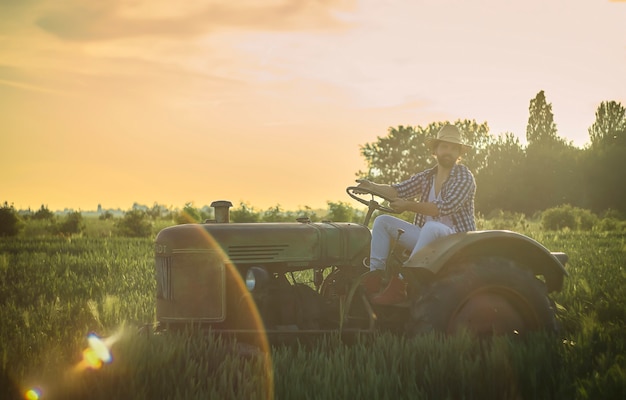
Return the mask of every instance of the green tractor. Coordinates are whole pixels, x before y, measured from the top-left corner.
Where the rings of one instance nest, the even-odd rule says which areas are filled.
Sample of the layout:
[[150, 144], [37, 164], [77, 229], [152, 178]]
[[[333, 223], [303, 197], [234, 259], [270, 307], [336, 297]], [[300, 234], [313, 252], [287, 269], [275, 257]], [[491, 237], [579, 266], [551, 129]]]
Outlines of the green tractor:
[[539, 330], [557, 330], [555, 307], [548, 294], [562, 289], [567, 255], [550, 251], [531, 238], [511, 231], [496, 230], [459, 233], [438, 239], [408, 261], [404, 249], [394, 248], [381, 279], [388, 279], [391, 273], [400, 273], [407, 282], [408, 301], [394, 305], [372, 304], [360, 283], [370, 273], [368, 263], [371, 235], [368, 225], [374, 211], [392, 212], [376, 193], [357, 195], [354, 187], [347, 187], [347, 194], [369, 207], [363, 224], [326, 221], [313, 223], [307, 217], [288, 223], [230, 223], [229, 218], [230, 201], [214, 201], [215, 219], [204, 223], [179, 225], [163, 229], [156, 237], [155, 249], [157, 289], [156, 302], [158, 330], [176, 330], [192, 325], [218, 332], [243, 336], [262, 333], [270, 337], [338, 332], [342, 334], [387, 331], [415, 334], [428, 332], [453, 333], [463, 328], [479, 335], [518, 334]]

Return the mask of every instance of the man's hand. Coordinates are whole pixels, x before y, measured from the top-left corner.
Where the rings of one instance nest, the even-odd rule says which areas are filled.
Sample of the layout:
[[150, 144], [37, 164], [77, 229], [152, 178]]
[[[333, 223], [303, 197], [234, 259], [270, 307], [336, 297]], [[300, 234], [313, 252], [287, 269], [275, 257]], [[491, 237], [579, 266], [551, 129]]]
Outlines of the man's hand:
[[366, 179], [357, 179], [356, 182], [358, 182], [357, 188], [363, 188], [364, 190], [365, 191], [360, 191], [356, 189], [352, 191], [356, 194], [368, 194], [375, 190], [374, 185], [373, 183]]
[[406, 211], [410, 211], [412, 206], [416, 204], [414, 201], [404, 199], [400, 198], [395, 198], [389, 201], [389, 207], [396, 211], [400, 213]]

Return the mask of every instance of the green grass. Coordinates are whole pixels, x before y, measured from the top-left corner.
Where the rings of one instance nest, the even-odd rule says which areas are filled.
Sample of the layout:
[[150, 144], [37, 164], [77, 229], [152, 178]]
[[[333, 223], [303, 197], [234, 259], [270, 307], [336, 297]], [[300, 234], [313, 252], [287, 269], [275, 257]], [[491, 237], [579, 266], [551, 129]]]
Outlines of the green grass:
[[[0, 354], [4, 376], [0, 382], [9, 394], [6, 376], [13, 382], [20, 397], [29, 387], [41, 386], [42, 398], [162, 398], [166, 399], [221, 398], [296, 398], [311, 399], [344, 398], [481, 399], [488, 398], [577, 399], [626, 398], [626, 278], [626, 237], [617, 233], [543, 232], [531, 229], [526, 233], [554, 251], [564, 251], [571, 257], [563, 290], [551, 296], [558, 304], [562, 331], [558, 337], [539, 335], [520, 340], [499, 338], [489, 344], [461, 335], [443, 338], [432, 335], [413, 338], [385, 335], [363, 338], [349, 345], [332, 336], [308, 345], [275, 347], [267, 354], [241, 355], [237, 345], [209, 335], [161, 335], [145, 337], [136, 333], [139, 326], [155, 320], [154, 297], [155, 290], [152, 239], [127, 239], [107, 237], [0, 239]], [[93, 331], [104, 337], [124, 332], [112, 348], [113, 362], [97, 370], [76, 371], [88, 333]]]

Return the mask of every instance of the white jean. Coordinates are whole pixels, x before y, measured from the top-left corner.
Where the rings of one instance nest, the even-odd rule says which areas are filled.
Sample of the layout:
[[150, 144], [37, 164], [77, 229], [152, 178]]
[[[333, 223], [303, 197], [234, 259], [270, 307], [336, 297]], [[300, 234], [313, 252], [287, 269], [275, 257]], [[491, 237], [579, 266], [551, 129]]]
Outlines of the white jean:
[[372, 236], [370, 258], [370, 270], [385, 269], [386, 261], [392, 246], [398, 239], [398, 229], [405, 231], [400, 236], [399, 245], [408, 250], [412, 250], [411, 257], [418, 251], [437, 238], [453, 234], [454, 230], [448, 226], [438, 221], [428, 221], [422, 227], [389, 215], [380, 215], [374, 221], [372, 232]]

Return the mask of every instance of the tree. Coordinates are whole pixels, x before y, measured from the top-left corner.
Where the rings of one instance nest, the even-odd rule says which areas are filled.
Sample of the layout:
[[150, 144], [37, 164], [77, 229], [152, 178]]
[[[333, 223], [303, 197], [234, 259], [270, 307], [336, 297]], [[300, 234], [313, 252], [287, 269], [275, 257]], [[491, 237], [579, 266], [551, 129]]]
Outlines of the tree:
[[524, 212], [530, 213], [570, 202], [574, 204], [577, 199], [576, 193], [581, 193], [575, 185], [577, 169], [577, 153], [575, 148], [557, 135], [557, 131], [552, 112], [552, 105], [546, 101], [545, 93], [541, 91], [530, 102], [527, 135], [526, 161], [520, 194], [526, 201]]
[[16, 236], [19, 234], [22, 224], [20, 219], [15, 209], [12, 204], [10, 205], [5, 201], [3, 206], [0, 209], [0, 237], [9, 237]]
[[[381, 183], [388, 183], [399, 182], [408, 178], [414, 174], [435, 165], [435, 161], [426, 143], [429, 138], [434, 138], [439, 131], [448, 121], [429, 124], [426, 128], [418, 126], [414, 128], [401, 126], [397, 128], [389, 128], [387, 136], [383, 137], [378, 137], [375, 143], [367, 143], [360, 148], [361, 154], [364, 158], [368, 167], [367, 171], [358, 171], [357, 176], [372, 180]], [[488, 123], [478, 124], [474, 121], [466, 120], [457, 120], [454, 124], [458, 126], [463, 133], [463, 140], [473, 148], [463, 156], [464, 162], [476, 175], [485, 165], [487, 154], [487, 147], [492, 140], [489, 135]]]
[[540, 145], [553, 145], [559, 143], [563, 144], [565, 142], [557, 136], [557, 130], [552, 111], [552, 104], [547, 102], [546, 97], [543, 90], [537, 94], [535, 98], [530, 101], [529, 112], [529, 117], [526, 130], [526, 136], [529, 148]]
[[523, 179], [525, 160], [526, 154], [520, 143], [519, 139], [512, 133], [506, 133], [487, 146], [486, 166], [475, 175], [477, 187], [476, 198], [476, 210], [482, 214], [487, 215], [494, 210], [520, 211], [524, 209], [524, 198], [518, 194], [520, 183]]
[[626, 187], [623, 176], [626, 169], [626, 111], [620, 103], [612, 101], [601, 103], [597, 110], [595, 123], [588, 129], [592, 145], [585, 151], [584, 164], [585, 187], [587, 188], [586, 198], [588, 202], [587, 206], [598, 213], [610, 209], [626, 212]]
[[373, 143], [367, 143], [360, 148], [361, 155], [365, 157], [369, 170], [365, 172], [359, 171], [358, 176], [382, 183], [398, 182], [407, 179], [413, 173], [433, 164], [425, 143], [427, 136], [427, 130], [419, 127], [415, 129], [411, 127], [398, 126], [397, 128], [389, 128], [386, 137], [377, 137], [377, 141]]
[[588, 130], [591, 142], [592, 149], [603, 149], [610, 148], [614, 146], [626, 147], [626, 110], [619, 102], [612, 101], [608, 102], [602, 102], [595, 113], [596, 118], [594, 124]]

